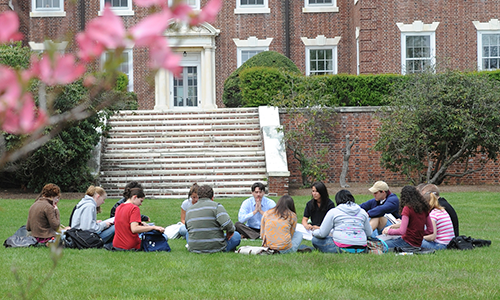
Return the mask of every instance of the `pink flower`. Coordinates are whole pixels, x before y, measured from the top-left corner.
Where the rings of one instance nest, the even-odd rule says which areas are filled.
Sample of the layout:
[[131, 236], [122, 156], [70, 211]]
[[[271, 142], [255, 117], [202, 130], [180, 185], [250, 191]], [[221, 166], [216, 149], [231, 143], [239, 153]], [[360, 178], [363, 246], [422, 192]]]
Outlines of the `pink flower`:
[[2, 126], [2, 130], [14, 134], [25, 134], [30, 133], [42, 127], [46, 124], [48, 119], [44, 111], [39, 110], [37, 115], [35, 115], [35, 110], [37, 109], [30, 93], [26, 93], [23, 98], [21, 107], [12, 107], [7, 110], [4, 115]]
[[196, 25], [200, 24], [204, 22], [214, 22], [218, 13], [222, 6], [222, 0], [210, 0], [203, 8], [200, 13], [196, 17], [191, 20], [190, 25]]
[[129, 30], [135, 42], [135, 45], [139, 47], [148, 45], [152, 39], [154, 39], [159, 36], [163, 36], [164, 32], [168, 26], [169, 21], [171, 18], [171, 13], [167, 10], [163, 10], [162, 12], [154, 14], [146, 18], [136, 25]]
[[76, 38], [80, 49], [79, 56], [83, 59], [87, 61], [101, 54], [104, 50], [104, 48], [109, 49], [114, 49], [125, 46], [126, 39], [126, 32], [121, 18], [115, 15], [107, 4], [101, 17], [96, 18], [89, 22], [84, 33], [79, 33]]
[[76, 64], [74, 56], [70, 54], [62, 55], [58, 53], [54, 53], [52, 57], [47, 53], [43, 55], [41, 60], [35, 57], [32, 62], [32, 73], [48, 85], [64, 84], [68, 84], [74, 81], [83, 75], [85, 71], [85, 66], [81, 64]]
[[184, 3], [179, 3], [179, 4], [172, 7], [172, 14], [174, 19], [181, 20], [186, 20], [194, 14], [193, 11], [192, 7], [187, 4], [183, 2]]
[[178, 66], [181, 60], [181, 56], [173, 53], [168, 45], [167, 40], [163, 37], [159, 36], [154, 39], [150, 40], [149, 46], [150, 54], [150, 67], [153, 69], [157, 69], [162, 68], [171, 71], [174, 75], [178, 75], [182, 71], [182, 67]]
[[134, 2], [137, 6], [144, 7], [157, 6], [161, 6], [165, 4], [168, 0], [134, 0]]
[[16, 13], [12, 11], [7, 11], [7, 12], [0, 14], [0, 43], [8, 42], [14, 40], [20, 40], [24, 37], [19, 31], [18, 33], [19, 25], [19, 21], [18, 17]]
[[22, 86], [18, 79], [18, 78], [14, 70], [0, 65], [0, 112], [4, 111], [9, 107], [15, 106], [22, 93]]
[[94, 40], [88, 35], [84, 33], [80, 33], [76, 36], [76, 40], [78, 44], [79, 48], [78, 56], [84, 61], [89, 62], [95, 58], [100, 56], [104, 51], [105, 49], [103, 45]]

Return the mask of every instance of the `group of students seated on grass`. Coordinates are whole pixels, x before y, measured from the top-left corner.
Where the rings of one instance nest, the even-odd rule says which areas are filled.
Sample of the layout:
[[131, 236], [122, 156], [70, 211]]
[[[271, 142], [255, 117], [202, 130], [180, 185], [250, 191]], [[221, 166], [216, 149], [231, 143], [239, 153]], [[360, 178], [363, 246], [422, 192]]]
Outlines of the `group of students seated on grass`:
[[[400, 198], [389, 190], [388, 184], [378, 180], [369, 190], [375, 197], [358, 206], [349, 190], [340, 190], [335, 196], [335, 204], [330, 198], [326, 187], [321, 181], [312, 185], [312, 198], [306, 205], [301, 224], [298, 224], [294, 200], [288, 195], [282, 196], [277, 203], [265, 196], [265, 186], [258, 181], [251, 186], [252, 196], [242, 202], [238, 215], [238, 222], [233, 223], [223, 205], [214, 201], [214, 191], [210, 186], [193, 184], [188, 193], [188, 198], [181, 204], [181, 224], [179, 234], [186, 239], [188, 251], [196, 253], [209, 253], [235, 251], [242, 239], [262, 239], [262, 246], [282, 253], [319, 251], [330, 253], [349, 253], [364, 252], [369, 237], [378, 237], [385, 240], [388, 247], [420, 247], [443, 250], [452, 238], [459, 235], [457, 215], [452, 206], [443, 198], [439, 197], [439, 188], [432, 184], [402, 187]], [[95, 232], [101, 237], [107, 249], [122, 250], [140, 250], [141, 241], [139, 235], [144, 232], [155, 230], [163, 233], [166, 228], [153, 225], [148, 217], [140, 214], [140, 207], [146, 195], [140, 183], [134, 181], [127, 184], [122, 198], [112, 208], [109, 219], [105, 221], [97, 220], [97, 216], [107, 196], [105, 190], [100, 187], [90, 186], [84, 197], [74, 208], [70, 218], [70, 227]], [[29, 211], [27, 228], [40, 244], [53, 241], [60, 226], [60, 216], [57, 206], [60, 196], [60, 188], [54, 184], [47, 184]], [[314, 248], [301, 244], [303, 239], [311, 240]]]

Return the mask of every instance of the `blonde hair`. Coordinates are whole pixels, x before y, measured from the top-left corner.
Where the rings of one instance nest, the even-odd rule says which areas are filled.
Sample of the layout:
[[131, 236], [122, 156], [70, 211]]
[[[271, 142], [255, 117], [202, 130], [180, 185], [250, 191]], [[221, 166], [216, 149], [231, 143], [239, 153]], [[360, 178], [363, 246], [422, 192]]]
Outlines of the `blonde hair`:
[[[106, 191], [101, 187], [96, 187], [92, 185], [87, 189], [86, 194], [91, 197], [92, 197], [96, 194], [98, 194], [101, 196], [102, 196], [106, 195]], [[98, 206], [96, 210], [97, 213], [101, 213], [101, 211], [102, 211], [100, 206]]]
[[423, 196], [425, 200], [429, 203], [430, 209], [431, 210], [435, 208], [439, 210], [444, 210], [444, 206], [443, 208], [439, 203], [437, 195], [436, 196], [435, 192], [426, 192]]
[[92, 185], [87, 189], [86, 194], [87, 195], [93, 197], [96, 193], [102, 196], [106, 194], [106, 191], [101, 187], [96, 187]]

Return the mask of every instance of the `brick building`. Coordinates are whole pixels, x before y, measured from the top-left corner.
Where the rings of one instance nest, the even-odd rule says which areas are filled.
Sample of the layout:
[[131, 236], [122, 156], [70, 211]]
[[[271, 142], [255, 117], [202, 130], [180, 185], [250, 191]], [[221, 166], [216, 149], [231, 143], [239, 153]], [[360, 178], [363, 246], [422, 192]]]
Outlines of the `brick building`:
[[[427, 66], [436, 64], [460, 70], [493, 69], [500, 67], [500, 0], [444, 1], [427, 0], [417, 1], [329, 0], [234, 0], [224, 1], [223, 7], [214, 25], [206, 24], [195, 28], [165, 33], [174, 49], [183, 56], [182, 64], [184, 68], [183, 77], [175, 80], [168, 72], [160, 72], [153, 78], [147, 68], [147, 50], [130, 48], [124, 52], [125, 62], [121, 67], [130, 77], [130, 89], [138, 94], [140, 109], [174, 110], [179, 109], [210, 109], [223, 106], [222, 95], [224, 81], [237, 67], [256, 53], [267, 50], [277, 51], [291, 58], [305, 75], [346, 73], [354, 74], [401, 73], [418, 71]], [[25, 35], [24, 42], [35, 50], [43, 51], [46, 39], [56, 41], [61, 49], [72, 51], [72, 40], [68, 40], [66, 31], [80, 32], [89, 21], [99, 15], [105, 3], [111, 3], [115, 12], [123, 18], [127, 27], [133, 26], [147, 15], [148, 10], [134, 5], [132, 0], [80, 0], [76, 1], [50, 0], [0, 0], [0, 11], [15, 9], [21, 17], [21, 30]], [[201, 8], [208, 0], [188, 0], [195, 10]]]

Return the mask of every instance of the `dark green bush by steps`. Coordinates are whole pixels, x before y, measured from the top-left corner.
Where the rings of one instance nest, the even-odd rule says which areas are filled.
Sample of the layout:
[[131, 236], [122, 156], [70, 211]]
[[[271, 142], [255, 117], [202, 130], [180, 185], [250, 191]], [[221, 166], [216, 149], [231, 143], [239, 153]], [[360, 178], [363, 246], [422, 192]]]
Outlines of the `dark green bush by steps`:
[[242, 96], [240, 86], [240, 73], [247, 69], [255, 67], [267, 67], [298, 74], [301, 73], [297, 66], [287, 57], [275, 51], [265, 51], [254, 56], [244, 63], [229, 76], [224, 83], [223, 102], [226, 107], [238, 107], [247, 106], [246, 101], [242, 101]]
[[[118, 74], [113, 90], [100, 93], [92, 97], [92, 103], [97, 104], [111, 97], [119, 100], [114, 103], [112, 108], [104, 110], [84, 120], [67, 124], [57, 135], [41, 147], [35, 150], [28, 156], [8, 165], [5, 169], [0, 171], [0, 185], [4, 187], [25, 187], [39, 192], [47, 182], [54, 183], [60, 186], [63, 191], [75, 191], [84, 192], [90, 184], [95, 183], [95, 179], [87, 165], [93, 149], [98, 143], [103, 132], [108, 128], [103, 121], [103, 117], [110, 114], [117, 109], [132, 109], [137, 108], [137, 98], [134, 92], [127, 92], [128, 79], [125, 74]], [[90, 96], [87, 88], [83, 86], [82, 79], [71, 84], [61, 86], [47, 87], [47, 92], [55, 91], [57, 95], [53, 101], [53, 109], [58, 113], [68, 111], [83, 101], [88, 100]], [[29, 65], [29, 60], [32, 53], [29, 47], [22, 47], [19, 43], [12, 46], [0, 46], [0, 63], [7, 65], [15, 69], [27, 69]], [[1, 136], [4, 140], [5, 151], [14, 151], [29, 137], [10, 134], [3, 132]], [[31, 87], [35, 100], [38, 96], [38, 81], [33, 80]], [[53, 128], [47, 127], [46, 132], [50, 132]], [[93, 74], [97, 77], [107, 75]]]

